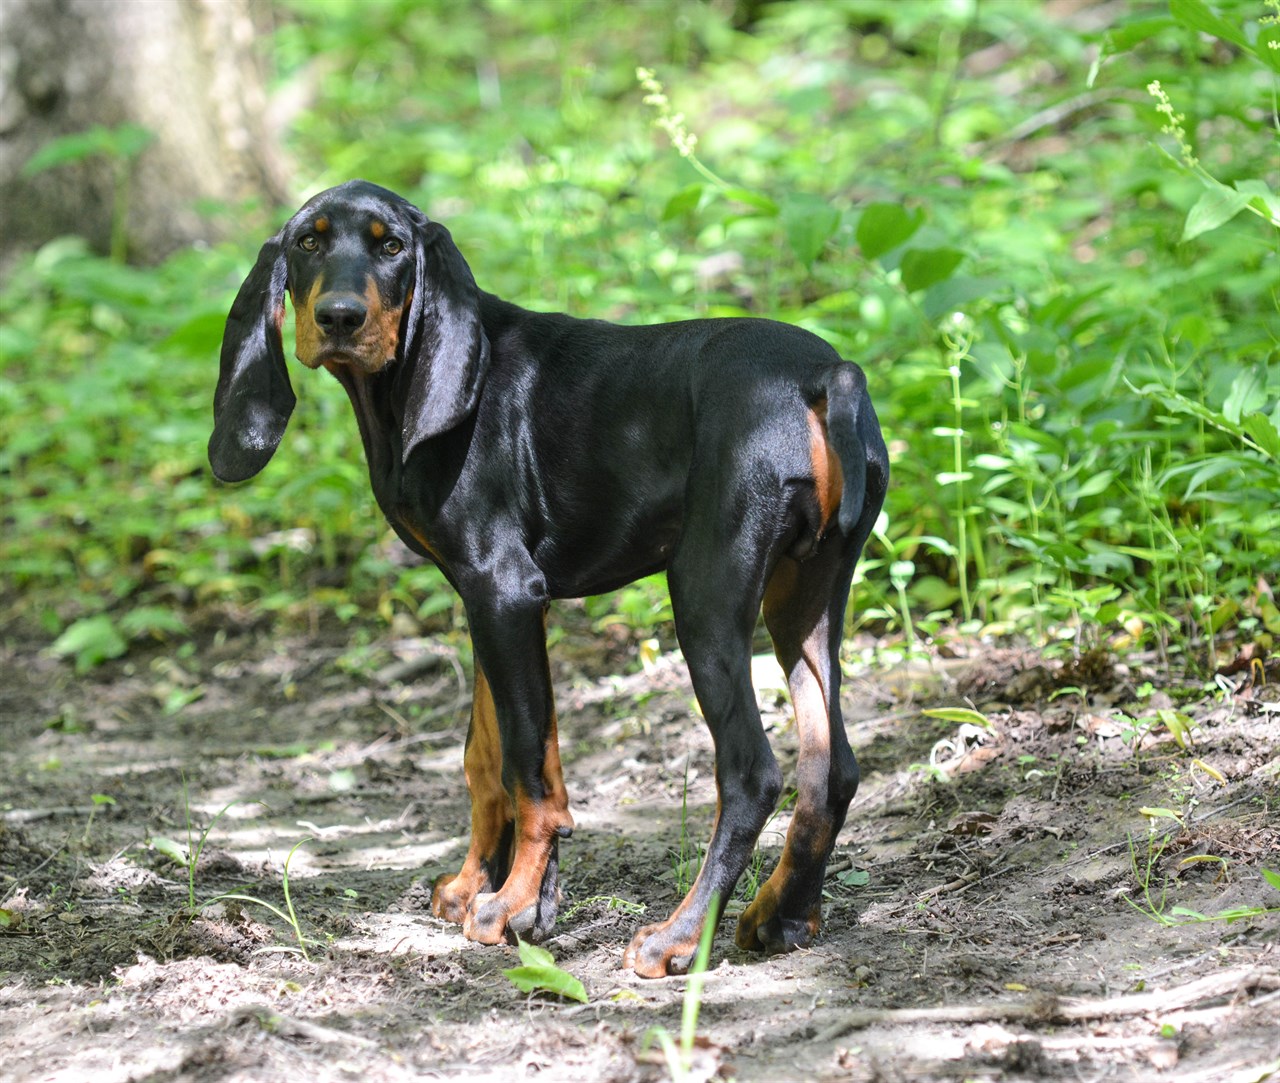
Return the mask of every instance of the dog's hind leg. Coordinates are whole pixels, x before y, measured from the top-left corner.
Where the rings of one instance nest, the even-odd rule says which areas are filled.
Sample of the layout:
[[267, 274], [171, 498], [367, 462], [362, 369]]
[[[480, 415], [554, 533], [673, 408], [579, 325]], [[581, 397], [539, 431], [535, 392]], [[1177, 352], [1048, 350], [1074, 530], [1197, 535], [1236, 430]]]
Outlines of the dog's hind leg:
[[846, 736], [839, 702], [840, 672], [838, 655], [846, 601], [856, 555], [839, 532], [827, 536], [814, 556], [803, 563], [784, 556], [775, 567], [765, 592], [764, 615], [779, 661], [787, 676], [799, 737], [795, 809], [779, 863], [739, 921], [736, 937], [738, 946], [748, 950], [789, 951], [809, 944], [820, 927], [822, 887], [825, 867], [859, 780], [858, 766]]
[[751, 640], [759, 609], [764, 572], [774, 542], [765, 529], [744, 529], [740, 518], [724, 512], [732, 505], [732, 494], [722, 494], [725, 504], [694, 501], [692, 506], [706, 510], [695, 522], [689, 522], [674, 555], [668, 577], [677, 633], [699, 703], [715, 745], [716, 819], [702, 867], [689, 893], [668, 920], [638, 930], [623, 960], [641, 976], [656, 977], [688, 970], [706, 921], [717, 922], [751, 856], [762, 827], [773, 812], [781, 790], [781, 774], [763, 731], [750, 674]]

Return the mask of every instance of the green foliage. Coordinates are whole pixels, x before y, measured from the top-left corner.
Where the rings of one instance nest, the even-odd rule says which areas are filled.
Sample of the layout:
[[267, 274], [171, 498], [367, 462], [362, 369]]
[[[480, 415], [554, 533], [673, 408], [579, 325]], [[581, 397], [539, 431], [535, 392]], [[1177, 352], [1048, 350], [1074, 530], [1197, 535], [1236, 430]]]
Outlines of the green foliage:
[[209, 836], [219, 819], [239, 802], [233, 801], [219, 809], [202, 831], [197, 832], [192, 822], [190, 799], [184, 775], [183, 780], [183, 799], [186, 817], [187, 844], [185, 848], [168, 837], [154, 836], [147, 841], [150, 848], [163, 855], [185, 870], [187, 877], [187, 898], [185, 912], [188, 919], [193, 919], [206, 909], [224, 901], [244, 902], [267, 910], [287, 925], [292, 933], [296, 944], [267, 949], [297, 954], [309, 961], [307, 945], [320, 943], [304, 933], [291, 894], [289, 867], [294, 855], [301, 846], [311, 840], [310, 835], [293, 844], [283, 864], [281, 883], [285, 907], [281, 908], [259, 897], [239, 891], [223, 892], [203, 900], [199, 899], [196, 885], [197, 867]]
[[97, 156], [126, 160], [136, 158], [154, 139], [154, 133], [139, 125], [126, 124], [111, 128], [97, 125], [83, 131], [56, 138], [45, 144], [22, 166], [23, 176], [30, 176], [47, 169]]
[[109, 617], [101, 614], [76, 621], [53, 643], [50, 649], [55, 655], [74, 658], [76, 673], [85, 673], [102, 662], [122, 656], [127, 649], [127, 644]]
[[688, 972], [688, 979], [682, 1003], [681, 1030], [678, 1043], [664, 1026], [655, 1026], [646, 1032], [643, 1044], [644, 1049], [655, 1039], [661, 1047], [673, 1083], [680, 1083], [695, 1078], [692, 1071], [697, 1035], [697, 1028], [710, 953], [720, 912], [719, 896], [713, 893], [700, 936], [698, 946]]
[[129, 185], [133, 163], [154, 140], [154, 133], [140, 125], [126, 123], [112, 128], [96, 125], [86, 130], [58, 137], [46, 143], [23, 165], [22, 174], [28, 176], [56, 167], [95, 158], [104, 158], [112, 171], [114, 191], [110, 250], [112, 261], [122, 263], [126, 255], [125, 220], [129, 203]]
[[967, 723], [991, 732], [995, 728], [989, 718], [980, 712], [967, 708], [936, 708], [934, 709], [927, 709], [921, 712], [924, 716], [950, 722]]
[[[1172, 840], [1171, 834], [1157, 835], [1155, 821], [1160, 818], [1171, 819], [1185, 831], [1182, 818], [1168, 808], [1140, 809], [1148, 817], [1151, 825], [1144, 850], [1135, 843], [1133, 837], [1129, 836], [1130, 869], [1140, 896], [1137, 901], [1126, 894], [1121, 896], [1129, 906], [1158, 924], [1169, 927], [1216, 922], [1230, 923], [1280, 913], [1280, 907], [1245, 905], [1224, 909], [1212, 914], [1205, 914], [1180, 905], [1168, 906], [1168, 898], [1172, 877], [1164, 877], [1158, 889], [1154, 882], [1158, 874], [1158, 864]], [[1209, 862], [1219, 865], [1219, 875], [1225, 878], [1229, 862], [1219, 856], [1199, 854], [1186, 858], [1180, 863], [1183, 867], [1199, 862]], [[1280, 873], [1259, 866], [1261, 877], [1274, 889], [1280, 890]]]
[[527, 993], [547, 993], [587, 1004], [589, 999], [581, 981], [557, 966], [551, 953], [538, 946], [518, 940], [517, 947], [522, 966], [502, 970], [504, 975], [521, 991]]
[[[290, 3], [270, 44], [282, 81], [303, 80], [315, 95], [288, 133], [302, 192], [360, 175], [396, 188], [448, 223], [483, 287], [530, 306], [639, 323], [701, 315], [765, 314], [810, 328], [866, 368], [893, 457], [894, 484], [861, 575], [859, 612], [912, 639], [967, 619], [991, 631], [1025, 631], [1078, 650], [1104, 641], [1186, 652], [1237, 632], [1270, 641], [1280, 630], [1271, 582], [1280, 552], [1280, 422], [1275, 101], [1280, 39], [1274, 4], [1193, 0], [1106, 9], [1111, 25], [1096, 29], [1049, 5], [822, 0], [766, 5], [736, 26], [729, 5], [663, 0], [635, 8], [587, 2], [352, 0], [320, 5]], [[246, 602], [286, 617], [407, 612], [427, 628], [448, 629], [460, 615], [441, 579], [388, 562], [350, 410], [334, 382], [298, 370], [299, 407], [275, 461], [251, 486], [213, 487], [203, 461], [221, 322], [261, 237], [235, 246], [180, 254], [153, 271], [110, 265], [64, 239], [31, 257], [0, 290], [0, 556], [8, 606], [40, 622], [82, 669], [155, 637], [182, 637], [188, 607]], [[592, 619], [625, 625], [641, 638], [670, 625], [661, 587], [650, 582], [587, 607]], [[97, 149], [52, 146], [42, 160]]]

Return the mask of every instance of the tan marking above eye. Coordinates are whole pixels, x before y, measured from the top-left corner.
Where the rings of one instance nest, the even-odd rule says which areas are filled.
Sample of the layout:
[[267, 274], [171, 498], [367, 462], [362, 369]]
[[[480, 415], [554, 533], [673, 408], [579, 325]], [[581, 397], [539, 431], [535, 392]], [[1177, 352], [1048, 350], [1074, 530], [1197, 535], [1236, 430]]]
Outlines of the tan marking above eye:
[[377, 240], [381, 239], [386, 235], [387, 229], [386, 225], [380, 221], [374, 220], [370, 226], [370, 232], [373, 238]]
[[330, 227], [330, 223], [327, 217], [321, 216], [315, 220], [314, 229], [316, 232], [323, 233], [328, 231]]

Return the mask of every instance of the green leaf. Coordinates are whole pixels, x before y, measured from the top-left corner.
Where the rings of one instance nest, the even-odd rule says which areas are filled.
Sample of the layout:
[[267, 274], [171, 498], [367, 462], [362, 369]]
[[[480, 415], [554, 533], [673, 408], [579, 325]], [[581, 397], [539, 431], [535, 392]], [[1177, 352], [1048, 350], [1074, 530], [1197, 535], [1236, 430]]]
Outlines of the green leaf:
[[1260, 27], [1255, 44], [1254, 53], [1262, 63], [1274, 72], [1280, 73], [1280, 23], [1269, 23]]
[[152, 849], [168, 857], [180, 866], [186, 867], [188, 863], [187, 851], [173, 840], [165, 837], [154, 837], [149, 840]]
[[1142, 815], [1150, 819], [1164, 818], [1173, 820], [1181, 825], [1182, 821], [1178, 813], [1173, 810], [1162, 807], [1150, 807], [1144, 806], [1139, 808], [1138, 812]]
[[123, 615], [119, 623], [120, 630], [131, 639], [149, 635], [159, 638], [165, 633], [184, 634], [188, 631], [186, 623], [181, 614], [171, 609], [160, 606], [140, 606]]
[[908, 249], [903, 253], [900, 269], [903, 286], [910, 292], [926, 289], [950, 277], [964, 258], [964, 253], [956, 249], [946, 247], [931, 249]]
[[1194, 921], [1204, 921], [1208, 920], [1205, 915], [1201, 913], [1182, 906], [1172, 906], [1169, 912], [1172, 916], [1186, 917]]
[[974, 724], [988, 730], [995, 729], [992, 723], [983, 713], [967, 708], [938, 708], [925, 710], [921, 712], [927, 717], [953, 722]]
[[1249, 194], [1222, 186], [1217, 186], [1202, 194], [1188, 213], [1181, 238], [1185, 242], [1226, 223], [1248, 205], [1251, 198]]
[[1215, 456], [1197, 468], [1190, 476], [1184, 491], [1183, 498], [1188, 500], [1207, 483], [1224, 474], [1238, 474], [1239, 464], [1224, 456]]
[[518, 953], [522, 963], [528, 966], [555, 966], [555, 959], [549, 951], [537, 945], [518, 939]]
[[689, 214], [697, 209], [702, 199], [704, 192], [704, 186], [700, 184], [695, 184], [687, 187], [678, 192], [668, 200], [663, 210], [661, 217], [663, 221], [669, 220]]
[[1266, 379], [1264, 367], [1255, 365], [1238, 374], [1232, 382], [1231, 387], [1222, 409], [1223, 414], [1231, 424], [1239, 424], [1243, 416], [1254, 412], [1261, 408], [1266, 399]]
[[[1280, 197], [1275, 194], [1266, 182], [1255, 178], [1248, 178], [1235, 181], [1234, 187], [1241, 193], [1249, 197], [1249, 205], [1264, 213], [1270, 218], [1280, 220]], [[1272, 50], [1280, 57], [1280, 49]]]
[[538, 946], [518, 939], [517, 946], [522, 966], [503, 970], [503, 974], [520, 990], [527, 993], [546, 992], [584, 1003], [589, 1001], [583, 984], [575, 977], [557, 966], [550, 952]]
[[1174, 20], [1184, 26], [1215, 36], [1249, 50], [1249, 46], [1241, 29], [1221, 17], [1200, 0], [1170, 0], [1170, 13]]
[[101, 614], [76, 621], [55, 641], [50, 649], [59, 657], [74, 656], [76, 673], [85, 673], [107, 660], [119, 657], [126, 653], [128, 646], [109, 616]]
[[207, 358], [210, 348], [210, 343], [220, 340], [227, 319], [227, 315], [224, 304], [214, 308], [210, 308], [198, 313], [177, 326], [161, 343], [165, 350], [175, 350], [193, 358], [202, 359]]
[[1273, 888], [1280, 891], [1280, 873], [1266, 868], [1260, 868], [1259, 870], [1262, 875]]
[[1013, 465], [1013, 460], [1005, 456], [988, 453], [982, 453], [973, 457], [973, 465], [989, 471], [997, 471], [1006, 470]]
[[53, 167], [101, 155], [111, 158], [130, 159], [137, 157], [156, 137], [149, 129], [135, 124], [124, 124], [113, 128], [108, 128], [98, 125], [85, 130], [56, 138], [40, 147], [22, 167], [22, 175], [29, 176]]
[[787, 199], [781, 207], [781, 219], [790, 245], [797, 258], [804, 264], [812, 264], [839, 226], [841, 217], [839, 210], [819, 197], [799, 195]]
[[905, 243], [917, 230], [924, 221], [924, 213], [921, 208], [909, 213], [900, 203], [873, 203], [864, 208], [856, 230], [856, 240], [865, 258], [874, 259]]
[[521, 991], [526, 993], [545, 992], [587, 1004], [588, 998], [584, 986], [579, 980], [558, 967], [533, 965], [504, 969], [503, 974]]
[[1280, 431], [1277, 430], [1275, 417], [1255, 412], [1244, 419], [1242, 426], [1246, 433], [1263, 452], [1273, 459], [1280, 459]]
[[723, 194], [725, 198], [745, 205], [752, 208], [764, 217], [776, 217], [780, 213], [778, 204], [767, 196], [745, 188], [735, 187], [724, 190]]
[[1077, 500], [1100, 494], [1108, 490], [1114, 481], [1114, 472], [1110, 470], [1101, 470], [1084, 481], [1070, 493], [1070, 499]]
[[1162, 708], [1157, 711], [1157, 717], [1174, 738], [1179, 747], [1186, 749], [1192, 744], [1191, 731], [1194, 725], [1194, 721], [1189, 715], [1172, 709]]
[[1135, 46], [1155, 36], [1172, 25], [1171, 19], [1165, 16], [1158, 16], [1133, 21], [1107, 31], [1103, 37], [1102, 54], [1113, 55], [1130, 50]]

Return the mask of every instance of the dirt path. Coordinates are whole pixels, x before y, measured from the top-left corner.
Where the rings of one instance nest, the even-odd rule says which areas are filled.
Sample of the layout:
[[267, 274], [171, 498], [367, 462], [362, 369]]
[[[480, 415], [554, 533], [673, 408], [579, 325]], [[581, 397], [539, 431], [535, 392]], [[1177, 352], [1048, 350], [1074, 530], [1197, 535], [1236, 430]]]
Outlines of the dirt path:
[[[651, 1028], [679, 1033], [685, 979], [644, 982], [618, 967], [635, 926], [666, 914], [677, 898], [683, 818], [686, 855], [706, 837], [714, 809], [710, 748], [678, 660], [636, 677], [593, 679], [559, 663], [561, 740], [577, 833], [562, 845], [562, 918], [546, 948], [586, 986], [586, 1005], [520, 993], [500, 972], [517, 964], [513, 949], [476, 947], [426, 912], [431, 879], [461, 862], [468, 816], [460, 763], [466, 704], [452, 660], [397, 643], [354, 648], [332, 637], [279, 639], [242, 630], [194, 650], [139, 652], [86, 678], [32, 649], [10, 647], [0, 655], [0, 1071], [5, 1080], [352, 1080], [468, 1079], [651, 1080], [669, 1076]], [[1064, 671], [976, 647], [974, 660], [856, 671], [845, 706], [865, 776], [829, 872], [825, 931], [811, 951], [762, 960], [732, 947], [732, 919], [720, 929], [702, 997], [690, 1078], [881, 1080], [1167, 1079], [1248, 1082], [1280, 1077], [1280, 913], [1181, 925], [1174, 906], [1205, 913], [1280, 905], [1260, 869], [1280, 870], [1279, 753], [1269, 688], [1214, 692], [1176, 705], [1155, 676], [1104, 665]], [[282, 908], [281, 867], [291, 848], [289, 895], [311, 944], [309, 961], [295, 953], [289, 928], [261, 904], [224, 901], [187, 920], [188, 880], [162, 840], [186, 846], [187, 803], [198, 826], [213, 825], [193, 882], [197, 902], [236, 888]], [[760, 701], [784, 770], [794, 765], [794, 742], [776, 675], [760, 666]], [[987, 714], [993, 730], [923, 716], [921, 708], [967, 701]], [[1193, 749], [1180, 749], [1156, 712], [1178, 710], [1195, 722]], [[787, 827], [785, 811], [766, 829], [764, 875]], [[1148, 896], [1134, 875], [1130, 835], [1143, 870], [1151, 857]]]

